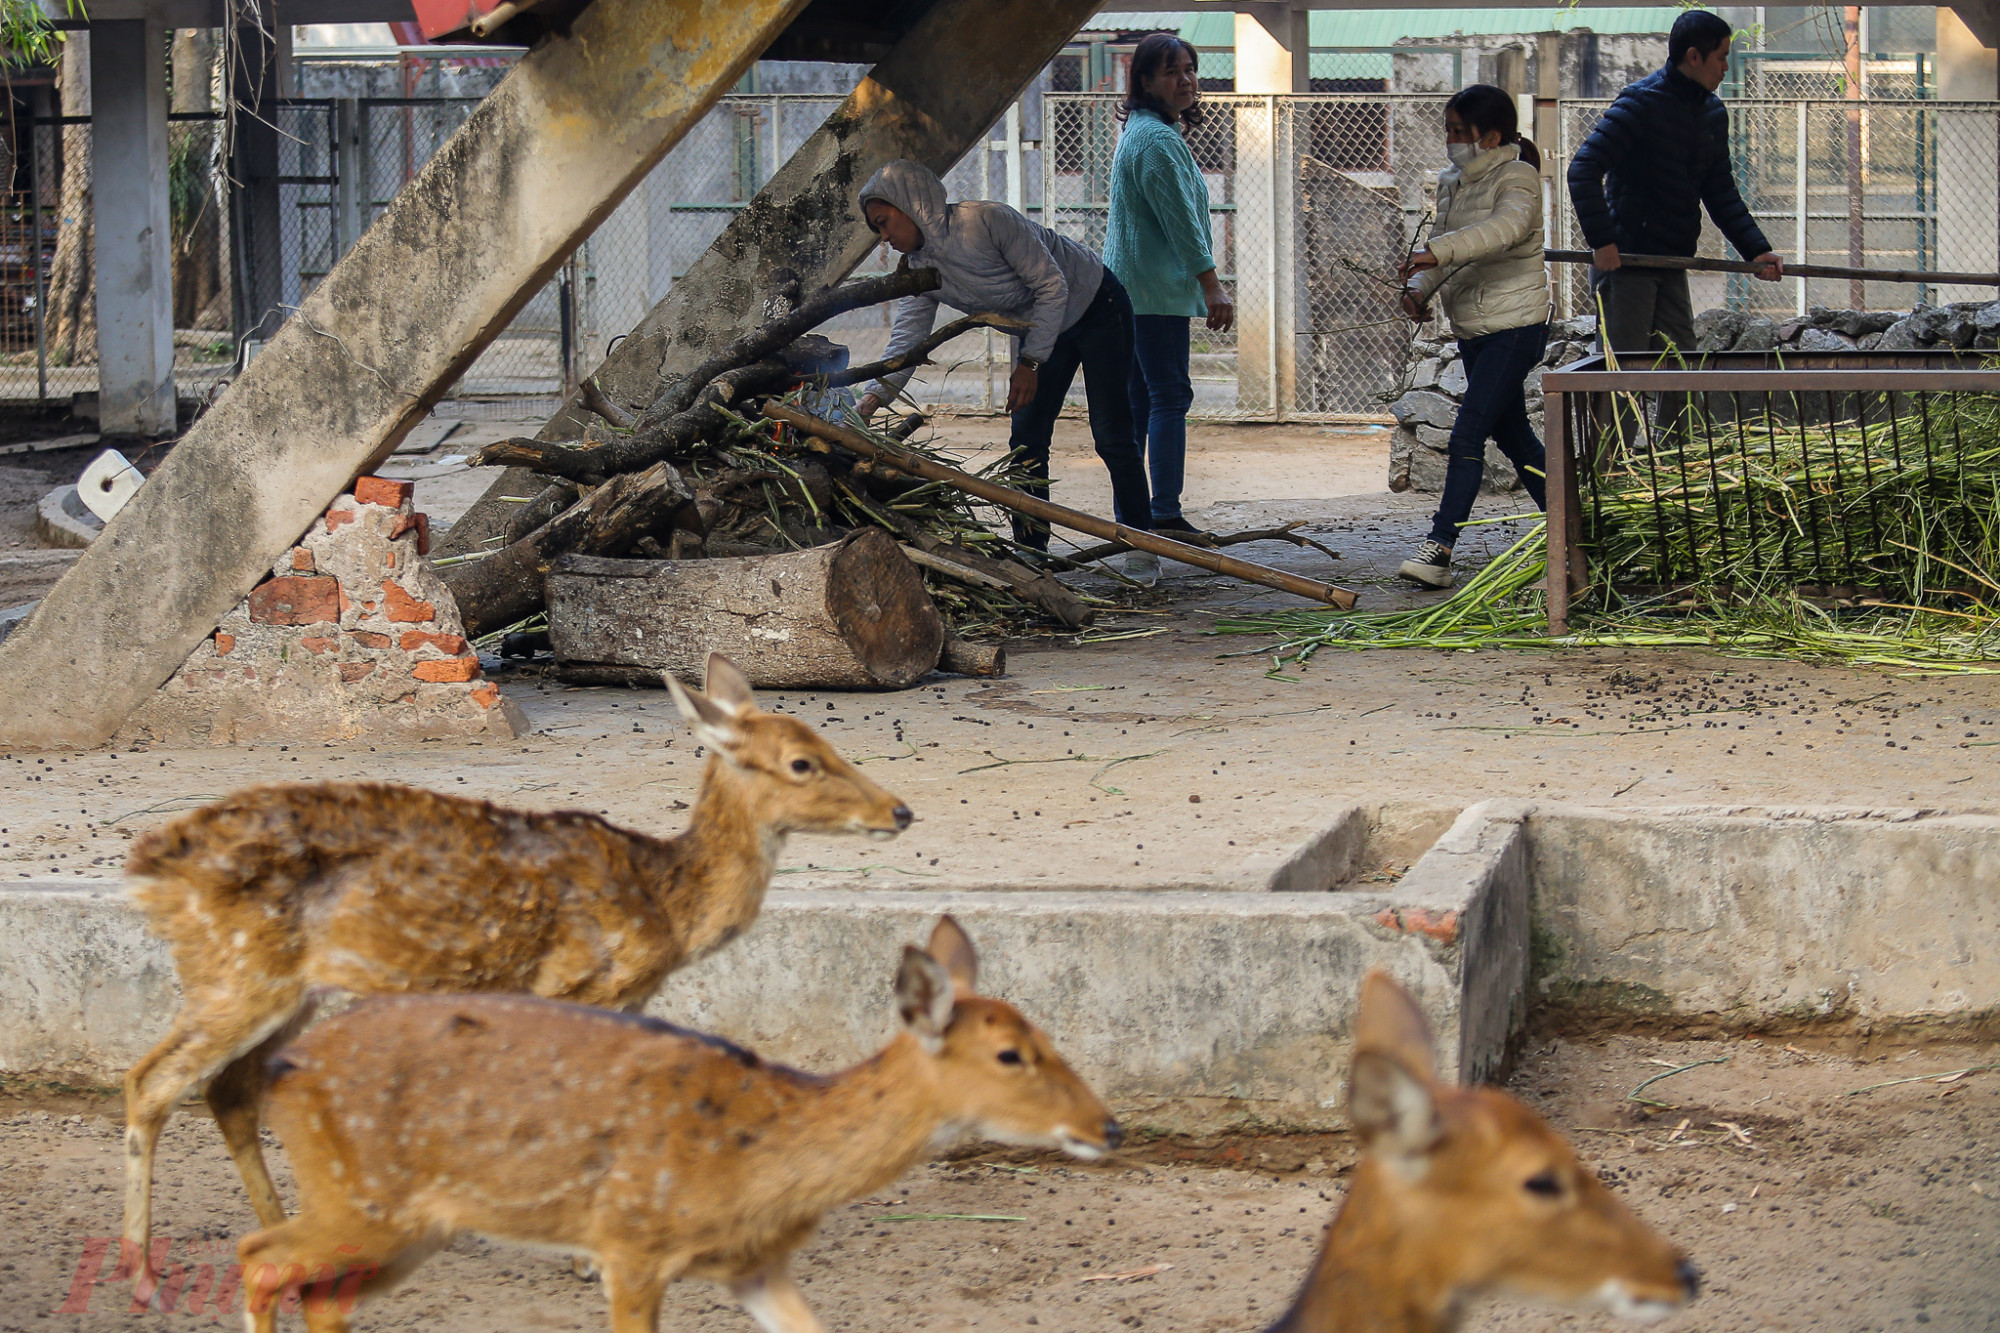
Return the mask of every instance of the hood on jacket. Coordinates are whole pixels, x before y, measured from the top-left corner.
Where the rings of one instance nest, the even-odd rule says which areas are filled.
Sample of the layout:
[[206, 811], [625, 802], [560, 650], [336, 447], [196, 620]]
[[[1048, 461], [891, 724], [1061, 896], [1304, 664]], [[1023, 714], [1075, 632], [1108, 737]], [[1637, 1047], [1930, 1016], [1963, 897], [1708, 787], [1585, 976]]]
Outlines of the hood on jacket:
[[857, 207], [864, 210], [867, 202], [876, 198], [902, 211], [914, 221], [927, 242], [930, 238], [944, 235], [947, 223], [946, 189], [940, 178], [924, 165], [909, 159], [898, 159], [885, 164], [870, 177], [858, 194]]

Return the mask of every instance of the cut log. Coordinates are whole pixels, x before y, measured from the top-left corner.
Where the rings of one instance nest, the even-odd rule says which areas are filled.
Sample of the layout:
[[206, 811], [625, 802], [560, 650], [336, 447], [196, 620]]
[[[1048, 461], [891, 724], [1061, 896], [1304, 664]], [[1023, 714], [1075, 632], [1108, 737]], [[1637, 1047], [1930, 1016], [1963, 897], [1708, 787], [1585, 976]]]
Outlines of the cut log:
[[677, 514], [694, 506], [695, 495], [679, 472], [664, 461], [640, 473], [616, 477], [556, 517], [492, 555], [445, 567], [440, 571], [457, 604], [468, 639], [516, 624], [544, 606], [545, 578], [553, 562], [566, 553], [621, 553], [634, 547], [643, 536], [669, 537]]
[[997, 644], [977, 643], [954, 637], [947, 638], [939, 665], [940, 669], [947, 672], [974, 677], [1001, 677], [1005, 675], [1006, 654], [1003, 647]]
[[868, 527], [830, 545], [771, 555], [691, 561], [639, 561], [567, 556], [548, 575], [550, 634], [560, 677], [571, 682], [662, 685], [662, 671], [697, 679], [710, 652], [724, 653], [756, 687], [868, 690], [906, 688], [937, 666], [945, 639], [943, 624], [918, 572], [887, 533]]

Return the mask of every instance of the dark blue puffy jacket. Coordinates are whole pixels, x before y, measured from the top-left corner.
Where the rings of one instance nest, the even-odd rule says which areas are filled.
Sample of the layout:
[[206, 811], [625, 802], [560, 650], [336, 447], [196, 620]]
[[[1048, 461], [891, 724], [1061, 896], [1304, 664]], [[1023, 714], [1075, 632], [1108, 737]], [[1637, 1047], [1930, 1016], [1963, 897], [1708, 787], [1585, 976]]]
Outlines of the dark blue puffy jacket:
[[1573, 158], [1566, 175], [1572, 203], [1588, 245], [1594, 249], [1613, 243], [1631, 253], [1694, 256], [1700, 233], [1700, 205], [1705, 204], [1715, 225], [1746, 260], [1772, 249], [1740, 197], [1730, 169], [1727, 108], [1716, 95], [1670, 66], [1624, 88]]

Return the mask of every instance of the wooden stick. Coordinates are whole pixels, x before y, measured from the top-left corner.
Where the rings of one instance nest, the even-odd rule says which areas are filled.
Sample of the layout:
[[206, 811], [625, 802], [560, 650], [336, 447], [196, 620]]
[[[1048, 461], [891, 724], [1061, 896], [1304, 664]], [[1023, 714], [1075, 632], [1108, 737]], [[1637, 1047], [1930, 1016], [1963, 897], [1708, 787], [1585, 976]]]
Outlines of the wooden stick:
[[[1293, 521], [1278, 527], [1248, 530], [1224, 534], [1212, 534], [1210, 540], [1193, 543], [1209, 549], [1270, 540], [1282, 540], [1297, 546], [1314, 548], [1332, 559], [1340, 559], [1339, 553], [1312, 539], [1303, 536], [1294, 531], [1303, 521]], [[1125, 552], [1128, 548], [1119, 543], [1105, 543], [1064, 554], [1064, 558], [1078, 564], [1086, 564]]]
[[767, 403], [763, 414], [811, 436], [838, 445], [864, 457], [888, 461], [909, 474], [948, 485], [1002, 507], [1057, 525], [1249, 582], [1320, 601], [1344, 610], [1354, 607], [1358, 594], [1335, 586], [1269, 568], [1083, 513], [956, 470], [917, 454], [881, 444], [853, 430], [778, 403]]
[[[1889, 270], [1827, 265], [1795, 264], [1787, 262], [1784, 266], [1785, 276], [1872, 280], [1895, 283], [2000, 287], [2000, 273], [1960, 273], [1919, 270]], [[1621, 265], [1632, 267], [1734, 273], [1755, 273], [1761, 266], [1750, 262], [1692, 257], [1628, 254], [1621, 253]], [[1551, 250], [1544, 253], [1545, 262], [1593, 264], [1595, 255], [1589, 250]]]

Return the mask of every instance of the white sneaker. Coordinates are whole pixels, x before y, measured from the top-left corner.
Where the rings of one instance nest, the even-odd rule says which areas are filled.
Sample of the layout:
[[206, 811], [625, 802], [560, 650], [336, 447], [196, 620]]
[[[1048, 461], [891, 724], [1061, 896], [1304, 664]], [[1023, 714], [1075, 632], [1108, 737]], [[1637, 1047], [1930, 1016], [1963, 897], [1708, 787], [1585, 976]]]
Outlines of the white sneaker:
[[1124, 560], [1124, 574], [1147, 588], [1157, 585], [1160, 573], [1159, 557], [1151, 552], [1134, 550], [1127, 553]]
[[1419, 548], [1415, 557], [1402, 563], [1398, 572], [1400, 577], [1434, 589], [1450, 588], [1454, 580], [1449, 567], [1453, 549], [1428, 538]]

